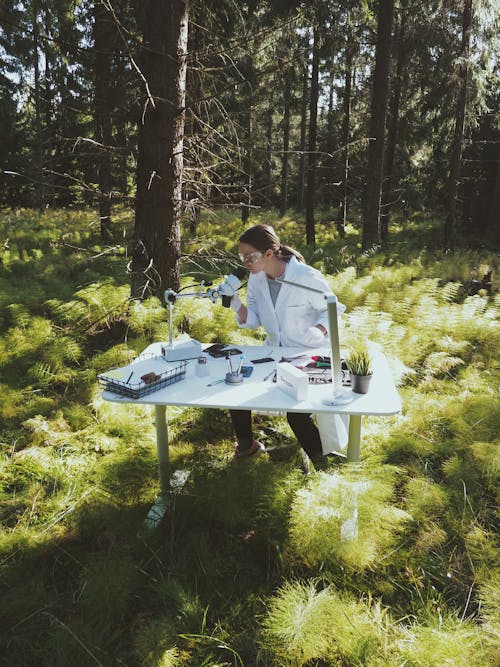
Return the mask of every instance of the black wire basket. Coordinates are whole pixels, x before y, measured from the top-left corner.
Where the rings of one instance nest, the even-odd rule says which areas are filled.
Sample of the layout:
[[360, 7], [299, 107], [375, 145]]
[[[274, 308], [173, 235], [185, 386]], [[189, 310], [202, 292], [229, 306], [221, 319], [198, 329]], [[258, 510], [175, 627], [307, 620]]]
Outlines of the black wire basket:
[[142, 397], [184, 379], [186, 373], [187, 361], [179, 361], [179, 364], [161, 373], [149, 373], [142, 377], [149, 376], [147, 380], [142, 379], [138, 382], [125, 382], [111, 378], [103, 374], [98, 375], [98, 380], [101, 387], [105, 390], [124, 396], [135, 399]]

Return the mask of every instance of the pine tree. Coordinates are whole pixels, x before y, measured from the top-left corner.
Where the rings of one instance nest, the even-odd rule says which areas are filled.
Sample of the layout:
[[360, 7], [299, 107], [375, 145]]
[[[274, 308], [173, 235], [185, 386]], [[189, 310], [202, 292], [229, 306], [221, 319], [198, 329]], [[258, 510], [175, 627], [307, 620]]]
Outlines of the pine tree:
[[149, 0], [142, 5], [142, 29], [143, 39], [140, 64], [143, 83], [143, 102], [139, 136], [135, 231], [132, 264], [132, 297], [139, 298], [152, 294], [162, 297], [166, 288], [177, 290], [179, 286], [180, 224], [182, 209], [183, 141], [185, 108], [186, 54], [188, 30], [188, 0], [171, 0], [159, 3]]
[[363, 226], [363, 249], [378, 244], [380, 240], [380, 207], [383, 172], [385, 122], [388, 95], [390, 55], [394, 0], [380, 0], [378, 4], [377, 25], [377, 37], [374, 72], [373, 76], [369, 138], [367, 186]]

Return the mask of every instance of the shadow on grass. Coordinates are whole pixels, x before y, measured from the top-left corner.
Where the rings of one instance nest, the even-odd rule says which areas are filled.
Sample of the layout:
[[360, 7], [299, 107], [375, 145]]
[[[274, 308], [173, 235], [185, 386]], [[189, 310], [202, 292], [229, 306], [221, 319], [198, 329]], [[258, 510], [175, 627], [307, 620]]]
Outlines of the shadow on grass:
[[[191, 654], [187, 664], [202, 664], [205, 659], [220, 661], [229, 657], [226, 650], [202, 638], [219, 632], [221, 640], [235, 642], [251, 665], [256, 662], [256, 615], [262, 612], [261, 596], [268, 595], [283, 573], [280, 543], [286, 538], [287, 516], [293, 492], [303, 481], [301, 474], [290, 465], [272, 463], [267, 457], [239, 465], [230, 465], [231, 448], [227, 441], [214, 438], [212, 445], [194, 440], [191, 449], [172, 446], [173, 469], [189, 469], [191, 474], [181, 493], [170, 496], [167, 514], [158, 529], [146, 540], [137, 537], [150, 504], [159, 489], [154, 448], [138, 447], [107, 456], [97, 467], [98, 490], [89, 496], [50, 533], [20, 541], [18, 550], [11, 550], [2, 562], [0, 625], [4, 631], [0, 646], [0, 665], [140, 665], [162, 645], [159, 634]], [[206, 410], [193, 423], [193, 434], [206, 433], [208, 420], [215, 432], [227, 431], [224, 418], [217, 422]], [[202, 636], [199, 640], [177, 637], [181, 634]], [[226, 628], [231, 628], [232, 638], [228, 638]]]

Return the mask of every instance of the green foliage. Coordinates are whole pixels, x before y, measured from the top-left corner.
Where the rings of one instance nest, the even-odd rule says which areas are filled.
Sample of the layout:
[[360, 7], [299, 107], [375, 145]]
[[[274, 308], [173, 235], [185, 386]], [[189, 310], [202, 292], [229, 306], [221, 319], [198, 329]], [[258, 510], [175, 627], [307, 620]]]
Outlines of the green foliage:
[[167, 310], [162, 305], [158, 299], [153, 297], [144, 301], [133, 301], [130, 306], [127, 321], [131, 331], [139, 335], [145, 336], [150, 338], [153, 335], [158, 324], [164, 322], [167, 318]]
[[498, 611], [500, 607], [500, 572], [497, 565], [489, 570], [489, 575], [482, 584], [480, 588], [479, 595], [481, 606], [481, 616], [483, 624], [488, 636], [489, 642], [494, 646], [496, 642], [497, 647], [493, 654], [496, 658], [497, 663], [500, 656], [500, 650], [498, 647], [498, 638], [500, 631], [500, 615]]
[[367, 662], [374, 655], [380, 654], [384, 657], [384, 647], [387, 643], [387, 634], [391, 632], [391, 622], [386, 611], [379, 605], [362, 600], [358, 601], [348, 594], [339, 594], [330, 587], [318, 590], [314, 582], [291, 582], [284, 584], [278, 593], [270, 600], [268, 611], [263, 621], [263, 644], [273, 656], [273, 665], [303, 666], [313, 660], [322, 660], [330, 664], [349, 664], [353, 665], [372, 664]]
[[[313, 265], [328, 271], [327, 279], [348, 310], [343, 317], [342, 344], [348, 350], [366, 339], [380, 344], [388, 355], [403, 397], [403, 413], [395, 417], [363, 420], [362, 464], [357, 470], [338, 464], [305, 478], [285, 418], [255, 417], [255, 434], [269, 446], [270, 455], [242, 466], [232, 466], [231, 424], [224, 411], [168, 408], [171, 472], [186, 483], [171, 496], [167, 515], [159, 530], [145, 541], [137, 537], [144, 516], [159, 490], [153, 408], [102, 402], [96, 374], [128, 363], [149, 343], [168, 339], [168, 310], [156, 299], [130, 303], [125, 248], [103, 257], [87, 212], [36, 214], [26, 211], [3, 216], [11, 243], [0, 267], [0, 392], [0, 567], [3, 583], [0, 624], [9, 640], [4, 653], [19, 664], [118, 664], [200, 666], [227, 665], [358, 665], [497, 664], [499, 584], [496, 506], [500, 481], [498, 369], [500, 344], [497, 259], [486, 250], [458, 250], [445, 256], [421, 247], [423, 232], [429, 249], [436, 234], [433, 224], [406, 220], [393, 247], [360, 255], [358, 230], [349, 224], [345, 239], [336, 238], [329, 225], [319, 225], [317, 249], [303, 247], [303, 221], [262, 212], [250, 220], [271, 222], [282, 239], [301, 249]], [[184, 233], [183, 287], [207, 275], [215, 279], [235, 266], [236, 239], [245, 226], [233, 212], [223, 211], [216, 226], [210, 216], [201, 216], [196, 239]], [[232, 312], [206, 300], [184, 299], [175, 304], [174, 335], [188, 334], [203, 341], [259, 342], [264, 332], [237, 330]], [[468, 295], [467, 284], [493, 268], [493, 293]]]
[[179, 651], [175, 644], [177, 639], [175, 629], [172, 625], [169, 618], [157, 619], [144, 623], [136, 630], [134, 638], [135, 652], [140, 665], [147, 667], [177, 667], [182, 664], [179, 659]]
[[370, 375], [372, 372], [372, 362], [370, 353], [366, 345], [359, 343], [356, 346], [351, 348], [345, 360], [349, 369], [353, 375], [366, 376]]
[[404, 633], [398, 644], [401, 659], [416, 667], [440, 667], [444, 665], [465, 667], [471, 664], [491, 664], [488, 658], [488, 648], [482, 644], [480, 631], [477, 627], [470, 623], [460, 620], [453, 615], [447, 615], [443, 618], [439, 617], [434, 619], [434, 624], [424, 624], [411, 626]]
[[416, 477], [410, 480], [407, 486], [405, 495], [408, 509], [413, 519], [419, 522], [430, 522], [442, 515], [444, 509], [446, 504], [446, 492], [442, 487], [429, 479]]
[[395, 532], [411, 517], [387, 502], [393, 491], [391, 478], [394, 473], [387, 468], [380, 472], [372, 471], [370, 475], [349, 474], [346, 470], [343, 474], [317, 474], [307, 487], [297, 491], [290, 515], [290, 537], [291, 551], [296, 559], [313, 568], [324, 565], [334, 567], [338, 564], [356, 570], [362, 570], [376, 562], [395, 540]]

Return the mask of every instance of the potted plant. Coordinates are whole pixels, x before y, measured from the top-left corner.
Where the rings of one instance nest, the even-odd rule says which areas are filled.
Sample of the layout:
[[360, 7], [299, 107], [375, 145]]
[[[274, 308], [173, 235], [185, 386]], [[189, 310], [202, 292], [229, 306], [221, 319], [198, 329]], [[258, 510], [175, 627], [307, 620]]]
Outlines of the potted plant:
[[349, 369], [351, 377], [351, 388], [353, 392], [363, 394], [368, 392], [369, 386], [373, 373], [371, 356], [365, 344], [359, 344], [352, 348], [346, 359], [346, 363]]

